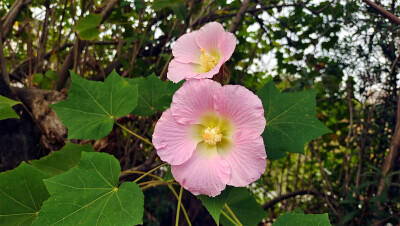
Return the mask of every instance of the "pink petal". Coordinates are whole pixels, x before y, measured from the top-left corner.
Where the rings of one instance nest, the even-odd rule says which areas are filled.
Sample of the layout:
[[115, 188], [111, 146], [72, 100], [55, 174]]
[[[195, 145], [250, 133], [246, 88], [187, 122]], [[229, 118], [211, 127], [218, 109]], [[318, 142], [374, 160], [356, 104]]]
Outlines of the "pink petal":
[[212, 22], [205, 25], [201, 28], [198, 31], [196, 35], [196, 40], [199, 47], [206, 50], [208, 52], [218, 50], [220, 41], [224, 39], [225, 33], [225, 31], [223, 27], [220, 23], [216, 22]]
[[260, 178], [260, 176], [264, 173], [266, 165], [266, 154], [265, 147], [263, 142], [263, 138], [255, 131], [251, 130], [242, 130], [235, 134], [233, 138], [234, 142], [233, 149], [225, 156], [225, 160], [228, 162], [231, 167], [231, 179], [228, 185], [239, 187], [245, 186], [251, 183]]
[[196, 41], [196, 35], [197, 31], [193, 31], [195, 32], [188, 33], [180, 37], [172, 48], [172, 52], [175, 59], [176, 60], [182, 63], [200, 63], [200, 58], [201, 54], [200, 49]]
[[214, 197], [220, 194], [225, 188], [230, 179], [230, 168], [227, 162], [223, 158], [216, 154], [216, 150], [213, 150], [214, 154], [210, 155], [205, 154], [205, 152], [209, 152], [212, 150], [203, 150], [205, 145], [204, 142], [200, 143], [190, 159], [181, 165], [171, 165], [171, 171], [176, 181], [177, 181], [187, 190], [196, 195], [204, 194], [210, 196]]
[[229, 32], [225, 32], [225, 34], [223, 39], [224, 40], [219, 43], [219, 49], [221, 50], [223, 61], [226, 62], [232, 55], [235, 49], [236, 45], [236, 38], [233, 34]]
[[196, 148], [197, 144], [200, 140], [200, 139], [193, 135], [193, 129], [192, 125], [184, 125], [177, 122], [175, 120], [171, 114], [171, 110], [169, 109], [164, 111], [161, 117], [157, 123], [155, 127], [154, 132], [152, 137], [152, 141], [157, 151], [157, 153], [162, 160], [171, 164], [179, 165], [183, 163], [189, 159], [192, 155]]
[[176, 83], [186, 78], [191, 77], [198, 75], [197, 71], [202, 70], [200, 69], [201, 65], [196, 64], [192, 63], [181, 63], [174, 59], [169, 63], [167, 75], [168, 79]]
[[238, 85], [226, 85], [215, 93], [214, 97], [215, 109], [221, 115], [226, 117], [232, 120], [236, 129], [238, 130], [245, 129], [253, 129], [260, 135], [263, 131], [265, 127], [266, 123], [264, 116], [264, 111], [262, 103], [260, 99], [253, 93], [249, 90], [242, 86]]
[[220, 89], [221, 85], [214, 81], [206, 79], [200, 80], [189, 80], [185, 82], [179, 90], [175, 92], [171, 106], [171, 112], [176, 121], [183, 124], [194, 124], [199, 122], [201, 115], [214, 110], [214, 104], [213, 97], [216, 91]]

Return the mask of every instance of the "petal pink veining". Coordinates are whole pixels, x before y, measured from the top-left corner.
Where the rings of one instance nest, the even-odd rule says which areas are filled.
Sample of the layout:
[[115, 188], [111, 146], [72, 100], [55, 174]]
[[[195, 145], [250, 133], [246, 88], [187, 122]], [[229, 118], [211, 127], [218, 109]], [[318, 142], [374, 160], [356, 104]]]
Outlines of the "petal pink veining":
[[172, 48], [172, 52], [174, 59], [169, 63], [167, 75], [168, 79], [176, 83], [184, 79], [196, 79], [211, 78], [218, 73], [222, 65], [231, 57], [236, 45], [236, 38], [232, 33], [226, 32], [221, 24], [217, 22], [212, 22], [205, 25], [201, 28], [199, 30], [188, 33], [180, 37], [176, 42]]
[[218, 82], [207, 79], [187, 80], [175, 94], [170, 109], [164, 112], [157, 124], [153, 136], [153, 141], [158, 154], [161, 159], [171, 164], [171, 171], [176, 181], [180, 183], [184, 188], [196, 195], [203, 194], [210, 196], [217, 196], [227, 185], [238, 186], [245, 186], [255, 181], [264, 173], [266, 165], [266, 157], [265, 147], [261, 135], [265, 126], [264, 110], [261, 102], [257, 96], [242, 86], [227, 85], [222, 87]]

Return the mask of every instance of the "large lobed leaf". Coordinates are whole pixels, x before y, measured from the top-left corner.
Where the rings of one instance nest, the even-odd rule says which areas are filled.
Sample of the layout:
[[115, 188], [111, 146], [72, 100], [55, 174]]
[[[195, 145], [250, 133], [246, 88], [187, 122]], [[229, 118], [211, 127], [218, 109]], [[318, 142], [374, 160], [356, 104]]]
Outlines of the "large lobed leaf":
[[215, 221], [217, 225], [219, 225], [219, 221], [222, 209], [225, 204], [229, 198], [230, 195], [232, 190], [232, 187], [228, 186], [225, 190], [221, 192], [221, 194], [215, 197], [211, 197], [204, 195], [199, 195], [198, 197], [202, 202], [202, 203], [206, 208]]
[[20, 103], [21, 102], [15, 101], [13, 100], [0, 95], [0, 120], [6, 119], [9, 118], [19, 118], [19, 115], [15, 113], [16, 112], [12, 109], [12, 105], [13, 106]]
[[31, 160], [28, 162], [44, 173], [50, 176], [54, 176], [65, 172], [76, 165], [77, 165], [80, 160], [83, 151], [88, 152], [95, 152], [91, 144], [84, 145], [80, 145], [71, 143], [67, 143], [63, 148], [50, 154], [50, 155], [44, 157], [38, 160]]
[[181, 83], [175, 84], [171, 82], [166, 83], [160, 80], [155, 74], [151, 74], [151, 75], [145, 78], [144, 77], [129, 79], [124, 79], [129, 83], [133, 85], [138, 85], [138, 102], [137, 107], [133, 110], [132, 114], [143, 116], [149, 116], [154, 114], [158, 110], [165, 110], [169, 107], [172, 100], [172, 96], [175, 92], [181, 85]]
[[[244, 187], [234, 187], [231, 191], [228, 199], [226, 203], [241, 223], [242, 225], [247, 226], [257, 225], [263, 218], [267, 217], [267, 214], [261, 207], [257, 202], [249, 191]], [[226, 217], [222, 215], [221, 222], [224, 226], [233, 225]]]
[[280, 93], [271, 80], [256, 93], [262, 101], [265, 110], [266, 126], [264, 133], [262, 134], [266, 148], [267, 155], [269, 159], [277, 159], [286, 156], [286, 152], [299, 153], [304, 153], [304, 149], [305, 143], [317, 138], [322, 135], [331, 131], [315, 117], [316, 113], [316, 90], [310, 90], [292, 93]]
[[68, 95], [68, 100], [63, 101], [52, 105], [58, 116], [63, 123], [68, 129], [68, 139], [100, 139], [105, 136], [111, 131], [116, 117], [121, 117], [130, 113], [137, 106], [138, 93], [138, 89], [137, 85], [131, 85], [123, 79], [114, 71], [106, 78], [105, 82], [89, 81], [71, 72], [72, 83]]
[[[267, 216], [266, 213], [256, 201], [247, 189], [242, 187], [234, 187], [228, 186], [218, 197], [212, 197], [201, 195], [197, 197], [202, 201], [202, 203], [206, 208], [217, 224], [218, 226], [220, 221], [224, 226], [233, 225], [224, 215], [220, 216], [226, 203], [238, 219], [242, 225], [257, 225], [263, 218]], [[223, 211], [229, 215], [227, 210]]]
[[289, 225], [304, 226], [331, 226], [328, 216], [328, 214], [306, 214], [294, 212], [287, 212], [279, 217], [273, 224], [273, 226], [285, 226]]
[[118, 187], [120, 168], [119, 161], [107, 153], [83, 152], [81, 160], [78, 165], [64, 173], [48, 179], [44, 180], [46, 186], [51, 196], [44, 204], [38, 216], [32, 225], [133, 225], [142, 224], [144, 197], [142, 191], [136, 183], [132, 182], [124, 182]]
[[0, 174], [0, 225], [6, 226], [8, 225], [12, 226], [17, 225], [29, 225], [36, 219], [37, 215], [41, 208], [43, 203], [49, 196], [49, 195], [43, 182], [43, 179], [47, 178], [48, 176], [34, 167], [23, 162], [16, 168], [12, 170], [4, 172]]

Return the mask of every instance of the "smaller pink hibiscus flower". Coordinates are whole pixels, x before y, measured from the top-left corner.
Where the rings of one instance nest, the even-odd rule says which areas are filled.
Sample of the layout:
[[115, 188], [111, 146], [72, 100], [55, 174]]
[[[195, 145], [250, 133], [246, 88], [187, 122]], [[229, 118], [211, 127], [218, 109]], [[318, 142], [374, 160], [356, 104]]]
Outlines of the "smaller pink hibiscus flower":
[[211, 78], [218, 73], [222, 65], [231, 57], [236, 45], [236, 38], [232, 33], [226, 32], [221, 24], [216, 22], [212, 22], [205, 25], [199, 30], [188, 33], [180, 37], [176, 42], [172, 49], [172, 53], [175, 58], [170, 62], [167, 75], [168, 79], [176, 83], [184, 79], [193, 79]]
[[264, 110], [260, 99], [253, 93], [244, 87], [237, 85], [226, 85], [222, 87], [219, 83], [208, 79], [189, 80], [174, 94], [171, 108], [165, 111], [156, 125], [153, 136], [153, 143], [161, 159], [171, 164], [171, 171], [175, 179], [186, 189], [196, 195], [203, 194], [215, 197], [228, 185], [240, 187], [245, 186], [255, 181], [264, 173], [266, 165], [266, 156], [265, 147], [261, 135], [265, 126]]

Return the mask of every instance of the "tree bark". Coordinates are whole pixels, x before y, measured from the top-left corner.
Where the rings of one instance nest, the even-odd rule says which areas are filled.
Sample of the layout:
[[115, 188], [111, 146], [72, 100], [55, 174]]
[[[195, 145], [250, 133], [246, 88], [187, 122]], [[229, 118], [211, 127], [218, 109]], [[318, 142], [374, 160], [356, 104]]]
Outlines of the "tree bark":
[[[385, 177], [394, 167], [396, 161], [395, 160], [399, 157], [400, 149], [400, 94], [398, 95], [397, 112], [397, 119], [395, 132], [392, 138], [388, 154], [385, 158], [384, 161], [382, 168], [382, 172]], [[386, 186], [383, 178], [381, 178], [378, 188], [377, 194], [380, 195], [383, 191]], [[391, 178], [389, 178], [389, 181], [391, 181]]]
[[12, 6], [7, 14], [2, 18], [1, 17], [2, 22], [2, 26], [0, 28], [3, 31], [1, 36], [2, 40], [0, 41], [4, 42], [4, 41], [9, 33], [10, 33], [15, 22], [18, 18], [18, 17], [24, 8], [25, 8], [34, 0], [17, 0]]
[[250, 1], [251, 0], [244, 0], [242, 3], [241, 7], [239, 9], [233, 22], [229, 28], [228, 31], [232, 33], [235, 33], [236, 29], [237, 31], [238, 26], [240, 23], [242, 19], [248, 8]]
[[267, 202], [262, 205], [262, 207], [265, 211], [266, 210], [272, 207], [277, 203], [290, 198], [300, 195], [311, 195], [320, 197], [324, 197], [326, 195], [316, 190], [309, 189], [311, 190], [302, 190], [290, 192], [279, 196], [274, 199]]
[[363, 0], [363, 2], [364, 2], [373, 8], [377, 11], [383, 16], [387, 18], [393, 23], [400, 25], [400, 19], [382, 7], [375, 3], [369, 0]]

